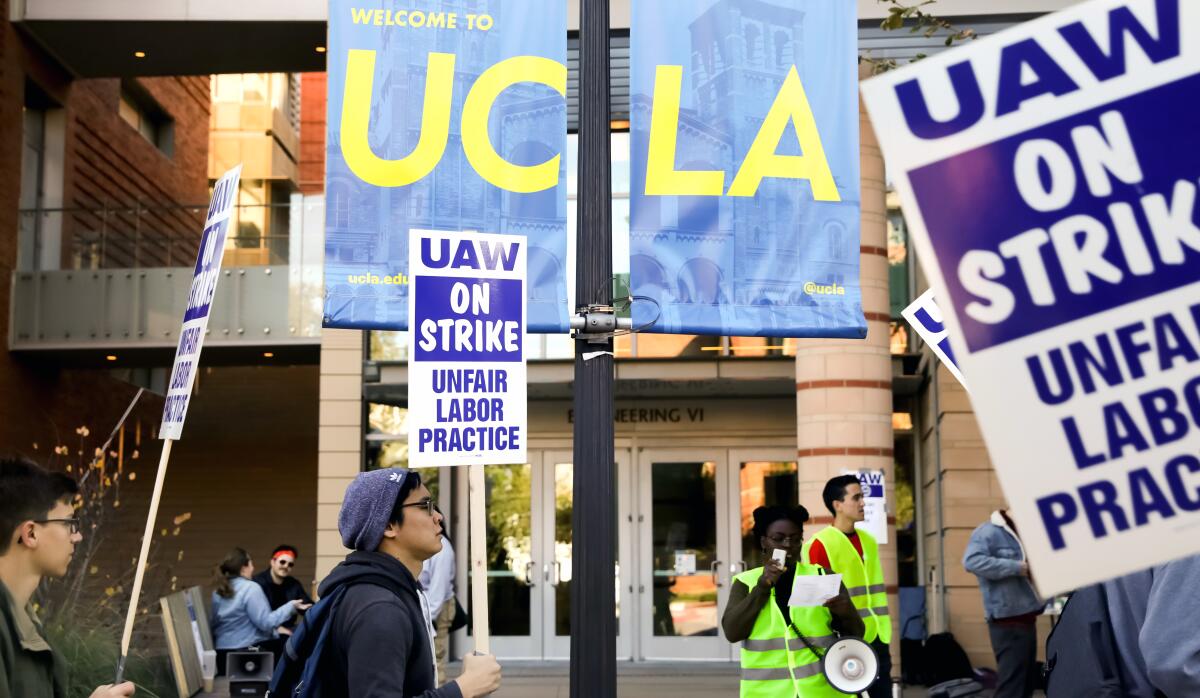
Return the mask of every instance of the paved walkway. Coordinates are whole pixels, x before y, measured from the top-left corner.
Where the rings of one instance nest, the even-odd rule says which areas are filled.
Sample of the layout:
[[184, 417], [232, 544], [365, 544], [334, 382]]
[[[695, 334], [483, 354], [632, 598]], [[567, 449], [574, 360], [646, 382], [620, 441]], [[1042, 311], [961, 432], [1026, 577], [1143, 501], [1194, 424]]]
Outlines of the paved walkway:
[[[637, 663], [623, 662], [618, 665], [618, 697], [623, 698], [730, 698], [738, 695], [738, 666], [732, 663], [641, 662]], [[530, 663], [509, 661], [503, 664], [504, 680], [501, 690], [492, 695], [496, 698], [569, 698], [569, 667], [566, 662], [546, 662]], [[214, 693], [198, 695], [216, 698], [227, 698], [229, 694], [223, 679], [219, 679]], [[924, 698], [928, 690], [922, 687], [909, 687], [904, 690], [903, 698]], [[448, 674], [457, 677], [461, 665], [451, 664]]]

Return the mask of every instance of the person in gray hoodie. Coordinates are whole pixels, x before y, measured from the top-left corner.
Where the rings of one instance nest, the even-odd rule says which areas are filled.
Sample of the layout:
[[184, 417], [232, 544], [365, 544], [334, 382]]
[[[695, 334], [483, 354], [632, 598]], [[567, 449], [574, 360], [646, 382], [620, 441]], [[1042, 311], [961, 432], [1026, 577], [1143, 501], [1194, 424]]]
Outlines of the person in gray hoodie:
[[1128, 682], [1129, 696], [1151, 696], [1157, 691], [1166, 696], [1199, 696], [1200, 689], [1200, 604], [1192, 594], [1200, 584], [1200, 556], [1192, 556], [1105, 583], [1117, 650], [1117, 656]]
[[1200, 581], [1200, 556], [1192, 556], [1077, 590], [1071, 597], [1047, 643], [1048, 673], [1047, 698], [1151, 698], [1200, 696], [1200, 605], [1192, 595]]
[[1033, 587], [1024, 549], [1015, 527], [1005, 510], [998, 510], [972, 533], [962, 562], [967, 571], [977, 576], [982, 592], [991, 643], [998, 665], [998, 683], [994, 698], [1030, 698], [1037, 686], [1037, 638], [1036, 621], [1044, 606]]
[[320, 664], [320, 695], [331, 698], [481, 698], [500, 687], [501, 669], [492, 655], [465, 655], [462, 674], [450, 682], [441, 681], [436, 671], [431, 609], [417, 580], [423, 563], [442, 548], [442, 515], [416, 471], [393, 468], [362, 473], [347, 488], [337, 522], [344, 545], [353, 550], [319, 586], [319, 596], [326, 597], [345, 584], [346, 589], [332, 620], [329, 644]]

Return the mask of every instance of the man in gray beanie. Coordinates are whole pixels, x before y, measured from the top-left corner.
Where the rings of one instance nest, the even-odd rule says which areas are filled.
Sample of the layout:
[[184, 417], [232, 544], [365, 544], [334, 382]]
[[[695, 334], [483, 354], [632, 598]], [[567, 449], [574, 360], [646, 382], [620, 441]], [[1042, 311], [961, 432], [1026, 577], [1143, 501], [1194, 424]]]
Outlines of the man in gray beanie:
[[465, 656], [463, 673], [455, 680], [440, 686], [434, 659], [430, 610], [417, 579], [424, 561], [442, 549], [442, 516], [417, 472], [396, 468], [361, 473], [347, 488], [339, 517], [339, 531], [345, 546], [354, 550], [320, 585], [319, 596], [326, 597], [343, 584], [347, 586], [332, 622], [329, 646], [323, 654], [319, 672], [322, 696], [364, 698], [477, 698], [497, 690], [500, 684], [500, 667], [492, 655]]

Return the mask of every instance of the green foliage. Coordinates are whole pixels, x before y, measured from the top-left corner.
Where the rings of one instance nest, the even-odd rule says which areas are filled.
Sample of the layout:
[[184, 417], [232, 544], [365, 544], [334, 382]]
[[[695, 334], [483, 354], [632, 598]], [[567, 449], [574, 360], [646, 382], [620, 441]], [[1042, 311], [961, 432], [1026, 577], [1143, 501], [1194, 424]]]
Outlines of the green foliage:
[[487, 505], [489, 570], [507, 570], [515, 573], [524, 582], [525, 564], [531, 557], [530, 540], [531, 524], [530, 515], [532, 484], [532, 468], [527, 465], [510, 466], [485, 466], [488, 492], [488, 501]]
[[[927, 38], [931, 38], [944, 32], [944, 45], [949, 47], [959, 42], [977, 38], [976, 32], [969, 28], [961, 28], [922, 9], [935, 3], [937, 0], [922, 0], [912, 5], [903, 4], [900, 0], [876, 0], [889, 6], [888, 15], [881, 23], [881, 28], [888, 31], [898, 30], [908, 27], [911, 34], [921, 34]], [[896, 59], [874, 59], [866, 58], [865, 60], [873, 65], [876, 74], [899, 67]], [[918, 54], [912, 61], [922, 60], [926, 54]]]
[[[95, 447], [88, 426], [76, 428], [77, 444], [57, 444], [44, 465], [73, 477], [80, 488], [73, 507], [82, 524], [83, 540], [77, 544], [68, 572], [62, 579], [45, 579], [35, 595], [35, 607], [44, 621], [48, 641], [68, 668], [68, 696], [88, 696], [100, 685], [112, 683], [115, 673], [136, 558], [121, 560], [117, 539], [129, 532], [123, 531], [116, 512], [121, 506], [122, 487], [136, 481], [141, 458], [137, 448], [126, 449], [125, 441], [140, 441], [138, 434], [127, 440], [125, 425], [113, 434], [113, 440]], [[183, 550], [164, 551], [164, 540], [177, 537], [192, 514], [183, 512], [158, 531], [147, 566], [125, 676], [138, 685], [138, 696], [157, 698], [177, 695], [160, 628], [159, 597], [177, 591], [177, 581], [170, 563], [182, 560]]]
[[[119, 627], [95, 622], [85, 615], [74, 620], [46, 626], [47, 640], [63, 660], [68, 670], [68, 698], [88, 698], [97, 686], [113, 683], [119, 650]], [[164, 655], [152, 656], [132, 650], [126, 664], [126, 678], [137, 685], [137, 695], [141, 698], [168, 698], [177, 694], [168, 659]]]

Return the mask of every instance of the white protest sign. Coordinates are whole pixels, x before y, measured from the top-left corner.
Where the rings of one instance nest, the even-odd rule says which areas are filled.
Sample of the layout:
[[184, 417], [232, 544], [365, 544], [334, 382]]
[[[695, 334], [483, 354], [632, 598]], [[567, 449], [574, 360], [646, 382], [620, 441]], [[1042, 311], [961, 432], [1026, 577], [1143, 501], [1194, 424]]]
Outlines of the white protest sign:
[[870, 469], [861, 470], [843, 470], [841, 474], [846, 475], [853, 475], [858, 478], [863, 492], [865, 508], [865, 517], [864, 521], [856, 523], [856, 529], [866, 530], [879, 544], [886, 544], [888, 540], [888, 529], [885, 480], [884, 470]]
[[409, 462], [411, 467], [452, 465], [525, 463], [527, 434], [526, 371], [524, 348], [526, 321], [526, 240], [525, 236], [418, 230], [410, 230], [409, 253], [409, 326], [412, 337], [412, 352], [409, 364]]
[[1048, 596], [1200, 551], [1200, 291], [1200, 236], [1195, 195], [1200, 174], [1200, 134], [1195, 117], [1200, 84], [1200, 3], [1193, 0], [1092, 0], [866, 82], [862, 89], [921, 257], [936, 293], [993, 462], [1024, 541], [1040, 592]]
[[965, 387], [966, 383], [955, 361], [949, 337], [949, 332], [946, 328], [941, 311], [934, 299], [933, 290], [929, 289], [901, 312], [903, 317], [961, 384]]
[[159, 434], [160, 439], [178, 440], [181, 436], [210, 315], [211, 305], [219, 278], [227, 233], [233, 207], [236, 203], [241, 169], [240, 164], [224, 174], [215, 184], [212, 198], [207, 212], [194, 271], [191, 283], [166, 397]]

